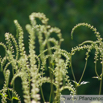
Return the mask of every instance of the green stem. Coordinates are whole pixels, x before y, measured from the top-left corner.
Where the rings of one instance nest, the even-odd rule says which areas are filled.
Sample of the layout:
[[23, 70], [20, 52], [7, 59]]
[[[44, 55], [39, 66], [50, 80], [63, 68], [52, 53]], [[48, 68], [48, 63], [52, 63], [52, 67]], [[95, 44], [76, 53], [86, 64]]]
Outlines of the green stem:
[[10, 101], [12, 99], [10, 93], [8, 89], [8, 96], [10, 97]]
[[[49, 100], [50, 103], [51, 99], [51, 98], [53, 90], [52, 78], [52, 76], [50, 72], [51, 84], [50, 86], [51, 88]], [[49, 71], [51, 71], [50, 69]]]
[[[53, 86], [52, 82], [53, 76], [51, 73], [51, 72], [50, 68], [49, 71], [51, 82], [51, 87], [50, 85], [51, 89], [50, 95], [49, 99], [49, 103], [51, 101], [51, 97], [53, 90]], [[48, 38], [45, 34], [45, 38], [47, 39], [47, 43], [48, 53], [50, 56], [52, 53], [52, 52], [50, 48], [50, 43], [48, 42]], [[52, 69], [52, 66], [50, 62], [52, 62], [52, 60], [53, 59], [49, 58], [49, 65]]]
[[76, 88], [76, 96], [77, 94], [77, 88], [79, 87], [75, 86]]
[[85, 65], [85, 66], [81, 77], [79, 81], [79, 85], [83, 77], [84, 73], [86, 69], [87, 63], [87, 59]]
[[44, 95], [43, 94], [42, 87], [40, 86], [41, 93], [43, 100], [44, 103], [45, 103]]
[[99, 95], [101, 95], [102, 85], [102, 80], [100, 80], [100, 86], [99, 91]]
[[[74, 80], [75, 82], [76, 80], [73, 69], [72, 64], [72, 55], [71, 58], [71, 69]], [[77, 93], [77, 86], [75, 84], [76, 91], [76, 95]]]
[[[15, 83], [13, 81], [13, 90], [15, 90]], [[14, 77], [14, 69], [12, 69], [13, 75]], [[12, 97], [14, 97], [14, 94], [12, 92]], [[13, 99], [12, 98], [11, 103], [13, 103]]]
[[54, 99], [54, 94], [53, 90], [54, 92], [53, 83], [53, 75], [51, 75], [51, 90], [50, 94], [49, 103], [51, 100], [51, 98], [52, 94]]
[[96, 62], [95, 65], [95, 72], [98, 77], [99, 77], [98, 73], [97, 73]]
[[102, 71], [100, 83], [99, 96], [101, 94], [102, 88], [102, 84], [103, 72], [103, 60], [102, 63]]
[[72, 55], [71, 58], [71, 69], [74, 80], [75, 82], [76, 80], [73, 69], [72, 64]]

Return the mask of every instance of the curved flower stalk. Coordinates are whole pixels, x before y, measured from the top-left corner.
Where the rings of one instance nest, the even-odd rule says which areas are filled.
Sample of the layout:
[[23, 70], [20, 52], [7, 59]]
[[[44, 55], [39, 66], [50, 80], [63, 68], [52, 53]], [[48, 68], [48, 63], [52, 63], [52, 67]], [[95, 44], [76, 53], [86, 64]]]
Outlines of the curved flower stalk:
[[2, 94], [2, 101], [1, 99], [2, 103], [6, 103], [7, 102], [6, 99], [7, 99], [6, 96], [7, 89], [9, 80], [10, 72], [8, 69], [5, 74], [6, 74], [5, 77], [5, 81], [2, 91], [3, 96]]
[[21, 102], [20, 98], [16, 92], [17, 91], [12, 90], [14, 89], [8, 88], [4, 90], [9, 91], [11, 91], [14, 95], [12, 98], [8, 98], [8, 95], [4, 93], [3, 95], [3, 93], [4, 89], [0, 90], [0, 94], [2, 97], [2, 103], [6, 103], [8, 102], [4, 99], [8, 99], [10, 101], [14, 100], [12, 99], [18, 100], [18, 103], [22, 103]]
[[[87, 61], [89, 56], [89, 52], [90, 53], [92, 49], [95, 49], [94, 64], [95, 62], [95, 72], [97, 76], [98, 77], [92, 77], [94, 78], [98, 78], [96, 79], [100, 80], [100, 85], [99, 94], [101, 94], [102, 83], [103, 73], [103, 42], [101, 37], [100, 36], [99, 32], [96, 31], [98, 30], [89, 24], [87, 23], [80, 23], [75, 26], [74, 27], [71, 32], [71, 36], [73, 40], [73, 33], [75, 29], [81, 26], [85, 26], [89, 28], [93, 31], [94, 31], [94, 34], [96, 34], [97, 40], [95, 41], [88, 40], [83, 42], [84, 43], [79, 44], [79, 46], [77, 46], [73, 48], [72, 47], [71, 54], [72, 55], [74, 55], [76, 51], [81, 51], [79, 50], [87, 49], [86, 56], [85, 60], [86, 58], [86, 61], [85, 66], [81, 77], [79, 81], [79, 85], [82, 79], [87, 65]], [[100, 53], [100, 58], [99, 58], [101, 61], [102, 66], [102, 70], [100, 76], [97, 72], [97, 70], [96, 66], [98, 59], [99, 56], [98, 56]], [[76, 82], [75, 76], [73, 72], [72, 65], [71, 67], [72, 71], [75, 82]], [[90, 43], [89, 44], [89, 45], [86, 44]]]
[[[22, 73], [20, 77], [21, 77], [22, 83], [22, 87], [24, 95], [23, 94], [24, 100], [25, 103], [30, 103], [31, 99], [30, 101], [30, 87], [29, 82], [30, 84], [29, 79], [29, 75], [30, 77], [29, 73], [30, 74], [28, 69], [29, 69], [27, 64], [26, 66], [26, 60], [25, 62], [24, 58], [21, 58], [20, 62], [19, 63], [21, 64], [19, 64], [21, 68], [21, 73]], [[26, 56], [26, 55], [25, 54], [25, 56]]]
[[[60, 52], [58, 48], [58, 52], [57, 50], [54, 55], [55, 59], [54, 57], [55, 62], [55, 66], [56, 66], [53, 71], [53, 73], [55, 77], [54, 84], [55, 82], [56, 89], [55, 94], [56, 92], [55, 100], [54, 98], [54, 103], [57, 102], [59, 102], [61, 93], [61, 91], [65, 89], [66, 88], [68, 88], [71, 92], [72, 90], [71, 94], [74, 95], [76, 93], [74, 87], [73, 89], [73, 84], [72, 86], [69, 80], [69, 77], [67, 76], [68, 70], [67, 72], [67, 67], [68, 63], [64, 63], [66, 62], [61, 58], [62, 53], [60, 54], [61, 49]], [[70, 55], [66, 56], [68, 54], [64, 53], [65, 55], [63, 56], [69, 57], [65, 59], [69, 60], [68, 61], [69, 63], [70, 59], [69, 56]], [[64, 80], [66, 84], [63, 84], [63, 82]]]
[[11, 100], [16, 99], [14, 100], [18, 100], [18, 103], [21, 103], [20, 97], [18, 96], [17, 92], [10, 88], [7, 89], [12, 92], [14, 95], [11, 99]]
[[[12, 54], [14, 53], [14, 49], [13, 45], [14, 45], [16, 50], [16, 57], [15, 57], [17, 61], [19, 54], [19, 52], [17, 42], [12, 34], [6, 33], [5, 32], [5, 37], [8, 50], [9, 50], [13, 53]], [[10, 39], [11, 39], [11, 40], [10, 41]], [[12, 41], [12, 42], [11, 43], [11, 41]], [[12, 43], [13, 41], [13, 44]]]
[[35, 101], [37, 103], [39, 103], [40, 97], [39, 93], [38, 95], [39, 89], [39, 77], [40, 79], [39, 69], [38, 69], [36, 64], [36, 60], [35, 49], [34, 51], [35, 47], [35, 33], [33, 29], [30, 25], [27, 25], [26, 28], [28, 31], [30, 35], [29, 38], [30, 38], [29, 41], [29, 51], [30, 55], [29, 53], [30, 63], [30, 68], [31, 82], [32, 82], [31, 85], [32, 87], [31, 92], [31, 96], [34, 102]]
[[0, 62], [1, 64], [1, 71], [3, 71], [3, 67], [5, 64], [7, 60], [7, 59], [6, 55], [5, 57], [1, 58]]
[[[6, 45], [7, 46], [7, 60], [9, 60], [10, 63], [12, 64], [13, 69], [12, 70], [14, 74], [14, 69], [17, 70], [17, 66], [16, 67], [17, 59], [18, 59], [19, 51], [18, 51], [18, 46], [17, 43], [14, 37], [13, 36], [12, 34], [9, 34], [9, 33], [5, 33]], [[14, 55], [14, 52], [16, 52], [16, 55]], [[15, 50], [14, 49], [13, 45], [15, 46]], [[12, 44], [12, 42], [14, 43]], [[10, 40], [11, 39], [11, 40]], [[15, 50], [16, 50], [16, 51]]]
[[[69, 53], [64, 50], [63, 50], [56, 48], [52, 47], [51, 49], [55, 50], [55, 51], [52, 55], [46, 55], [45, 59], [44, 57], [44, 62], [43, 62], [45, 66], [47, 60], [48, 60], [49, 57], [52, 56], [51, 59], [52, 57], [52, 61], [51, 64], [53, 67], [54, 68], [48, 67], [51, 71], [51, 75], [52, 74], [54, 78], [51, 83], [56, 87], [55, 96], [54, 101], [52, 102], [56, 103], [54, 102], [59, 102], [60, 98], [59, 100], [62, 91], [65, 89], [67, 89], [71, 91], [71, 95], [75, 95], [76, 93], [75, 89], [71, 83], [69, 78], [70, 77], [66, 75], [68, 75], [67, 68], [68, 64], [70, 67], [70, 60], [71, 58], [70, 53]], [[65, 57], [65, 59], [62, 59], [61, 56]], [[47, 51], [46, 49], [45, 52]], [[66, 83], [63, 83], [64, 82]]]
[[[61, 88], [58, 87], [62, 85], [61, 83], [63, 79], [62, 79], [65, 74], [68, 75], [66, 74], [67, 72], [67, 66], [69, 63], [68, 64], [70, 58], [68, 60], [68, 57], [70, 57], [67, 52], [62, 50], [58, 50], [60, 49], [60, 45], [63, 40], [60, 32], [60, 29], [56, 28], [56, 27], [54, 28], [48, 25], [47, 24], [47, 20], [48, 20], [45, 16], [44, 14], [36, 13], [32, 13], [30, 16], [31, 23], [32, 25], [27, 24], [26, 28], [28, 31], [30, 35], [30, 41], [32, 45], [29, 46], [30, 54], [31, 59], [32, 58], [35, 58], [35, 52], [32, 50], [35, 49], [35, 45], [34, 47], [35, 42], [32, 42], [36, 39], [33, 37], [32, 38], [33, 34], [35, 37], [36, 33], [39, 41], [40, 47], [40, 55], [39, 55], [42, 61], [41, 70], [45, 71], [45, 65], [47, 65], [46, 63], [47, 59], [49, 60], [49, 64], [48, 68], [50, 68], [50, 72], [51, 78], [50, 76], [51, 82], [51, 84], [55, 85], [57, 90], [56, 97], [55, 101], [57, 101], [58, 100], [60, 95], [60, 91], [57, 91]], [[64, 65], [62, 66], [60, 65], [63, 60], [61, 59], [61, 55], [64, 55], [66, 58], [66, 63], [67, 64], [63, 63]], [[41, 20], [42, 24], [43, 25], [39, 24], [39, 26], [36, 22], [36, 19], [34, 18], [39, 18]], [[56, 33], [58, 38], [58, 40], [57, 40], [52, 37], [51, 38], [52, 33]], [[54, 68], [54, 66], [52, 64], [54, 63], [52, 62], [55, 62], [55, 66], [57, 65], [60, 67]], [[35, 67], [34, 71], [38, 71], [38, 69], [35, 69], [36, 68], [37, 68], [36, 66], [32, 66]], [[34, 61], [33, 63], [30, 64], [33, 64], [34, 63], [35, 65], [35, 60], [33, 59], [30, 61]], [[53, 50], [55, 50], [55, 52], [51, 50], [53, 49], [50, 48], [57, 48]], [[59, 72], [62, 75], [60, 76], [59, 77]], [[52, 78], [54, 75], [55, 79], [55, 80]], [[51, 42], [53, 44], [51, 47]], [[30, 48], [31, 46], [32, 48], [31, 50]], [[53, 70], [53, 74], [51, 73]], [[43, 75], [42, 76], [42, 78], [44, 78]], [[60, 84], [57, 83], [61, 82], [60, 83]], [[69, 87], [71, 85], [70, 83]], [[61, 71], [60, 69], [61, 66]], [[33, 73], [35, 72], [31, 72]], [[63, 73], [64, 71], [64, 75]], [[45, 73], [41, 73], [43, 74]], [[35, 80], [34, 78], [33, 80]], [[49, 80], [48, 82], [50, 82]], [[31, 52], [32, 51], [34, 52]], [[57, 55], [59, 56], [56, 56]], [[72, 86], [71, 87], [72, 89]]]
[[5, 54], [6, 56], [6, 52], [7, 48], [5, 44], [1, 42], [0, 41], [0, 46], [2, 46], [5, 50]]
[[5, 56], [2, 58], [0, 55], [0, 61], [1, 67], [0, 71], [3, 71], [3, 66], [5, 65], [7, 58], [7, 49], [6, 45], [0, 42], [0, 46], [2, 46], [4, 48], [5, 52]]
[[[63, 40], [61, 36], [60, 29], [55, 27], [56, 28], [54, 28], [49, 25], [47, 25], [48, 18], [46, 18], [46, 16], [42, 13], [32, 13], [29, 18], [30, 18], [31, 22], [31, 26], [33, 30], [32, 31], [34, 30], [35, 34], [37, 34], [38, 40], [39, 40], [40, 50], [40, 54], [41, 52], [42, 54], [41, 58], [42, 60], [45, 56], [46, 55], [42, 53], [46, 48], [46, 45], [48, 50], [49, 55], [52, 54], [51, 49], [50, 51], [51, 43], [53, 43], [55, 47], [60, 45], [60, 44]], [[54, 38], [52, 38], [50, 37], [53, 32], [57, 34], [59, 41]], [[39, 26], [36, 22], [36, 18], [39, 18], [41, 20], [42, 24], [43, 25], [39, 24]]]
[[14, 19], [14, 22], [18, 32], [18, 42], [20, 54], [21, 56], [25, 55], [26, 51], [25, 53], [25, 49], [23, 41], [23, 32], [22, 28], [16, 19], [15, 21]]
[[[20, 97], [18, 95], [13, 89], [9, 88], [8, 87], [9, 82], [10, 72], [11, 71], [8, 70], [4, 71], [5, 73], [4, 77], [5, 75], [5, 80], [4, 85], [2, 90], [0, 90], [0, 94], [2, 98], [2, 100], [1, 98], [2, 103], [7, 103], [7, 99], [11, 101], [14, 99], [18, 100], [18, 103], [22, 103], [20, 101]], [[7, 95], [7, 90], [8, 92], [11, 91], [14, 95], [11, 99], [10, 95]]]

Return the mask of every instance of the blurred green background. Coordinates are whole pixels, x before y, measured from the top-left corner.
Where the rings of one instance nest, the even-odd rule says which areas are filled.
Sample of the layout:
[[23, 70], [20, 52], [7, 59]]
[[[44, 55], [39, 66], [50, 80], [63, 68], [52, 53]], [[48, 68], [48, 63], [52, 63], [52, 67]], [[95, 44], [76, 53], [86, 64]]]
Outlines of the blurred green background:
[[[25, 29], [25, 25], [31, 22], [29, 20], [29, 15], [33, 12], [41, 12], [45, 14], [49, 20], [49, 25], [60, 28], [62, 33], [63, 39], [64, 37], [64, 42], [62, 43], [61, 48], [70, 52], [72, 47], [74, 47], [79, 44], [85, 40], [96, 40], [95, 34], [89, 29], [85, 27], [80, 27], [74, 31], [74, 38], [75, 39], [71, 40], [71, 31], [74, 26], [79, 23], [84, 22], [85, 22], [95, 26], [100, 33], [102, 38], [103, 36], [103, 0], [0, 0], [0, 42], [6, 43], [5, 42], [5, 38], [4, 36], [5, 32], [9, 32], [16, 36], [16, 30], [13, 20], [17, 19], [21, 26], [23, 27], [25, 40], [24, 40], [27, 52], [28, 50], [28, 35], [26, 30]], [[93, 50], [90, 54], [90, 59], [89, 57], [87, 68], [83, 78], [83, 81], [89, 81], [90, 83], [83, 85], [78, 88], [78, 94], [85, 94], [83, 95], [90, 94], [98, 94], [99, 92], [99, 81], [96, 79], [91, 78], [94, 76], [95, 76], [94, 67], [94, 52]], [[81, 52], [77, 52], [73, 57], [73, 66], [75, 74], [77, 81], [79, 81], [82, 72], [84, 67], [85, 61], [85, 51], [79, 51]], [[16, 81], [16, 87], [18, 94], [22, 95], [21, 90], [20, 80], [19, 77]], [[3, 83], [3, 75], [0, 71], [0, 89], [2, 89]], [[3, 57], [4, 56], [4, 52], [2, 47], [0, 47], [0, 53]], [[70, 68], [69, 70], [68, 68], [70, 79], [72, 79], [73, 81], [73, 79]], [[100, 74], [101, 68], [101, 64], [98, 63], [98, 71]], [[45, 90], [50, 87], [44, 87], [44, 91]], [[45, 91], [46, 96], [48, 92], [49, 91]], [[66, 92], [63, 93], [66, 94]], [[103, 95], [103, 90], [102, 93]]]

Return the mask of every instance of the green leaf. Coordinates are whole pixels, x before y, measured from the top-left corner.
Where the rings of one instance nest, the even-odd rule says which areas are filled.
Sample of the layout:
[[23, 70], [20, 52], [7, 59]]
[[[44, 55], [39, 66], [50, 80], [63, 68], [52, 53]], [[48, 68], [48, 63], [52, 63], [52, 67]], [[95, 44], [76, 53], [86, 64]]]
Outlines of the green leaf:
[[95, 78], [99, 80], [103, 80], [99, 77], [97, 76], [95, 77], [95, 76], [91, 78]]
[[73, 81], [76, 85], [77, 87], [88, 83], [90, 82], [82, 81], [80, 84], [75, 81]]
[[5, 97], [9, 96], [5, 94], [5, 95], [1, 93], [0, 94], [1, 95]]
[[19, 100], [17, 97], [12, 97], [12, 99]]
[[81, 85], [75, 81], [73, 81], [77, 87]]
[[82, 85], [89, 83], [90, 82], [83, 81], [79, 84]]

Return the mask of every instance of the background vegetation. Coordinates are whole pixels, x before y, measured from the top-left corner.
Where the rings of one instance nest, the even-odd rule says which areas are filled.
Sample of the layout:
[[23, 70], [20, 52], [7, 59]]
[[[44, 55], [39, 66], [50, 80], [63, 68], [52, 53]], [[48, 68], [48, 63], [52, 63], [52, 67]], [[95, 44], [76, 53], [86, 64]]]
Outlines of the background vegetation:
[[[103, 36], [103, 1], [101, 0], [0, 0], [0, 43], [1, 41], [5, 43], [5, 39], [4, 36], [5, 32], [9, 32], [16, 36], [16, 29], [13, 22], [14, 19], [17, 19], [20, 24], [23, 28], [24, 32], [25, 36], [24, 34], [25, 40], [24, 38], [25, 44], [25, 46], [28, 52], [28, 34], [26, 30], [25, 31], [25, 26], [28, 22], [29, 24], [29, 18], [28, 16], [33, 12], [43, 12], [49, 19], [49, 24], [54, 27], [55, 26], [61, 29], [62, 34], [64, 39], [64, 41], [61, 48], [67, 50], [69, 53], [71, 49], [71, 48], [79, 44], [85, 40], [95, 40], [96, 38], [92, 31], [85, 27], [81, 27], [77, 29], [74, 33], [74, 38], [75, 39], [71, 40], [71, 36], [70, 34], [73, 27], [77, 24], [81, 22], [86, 22], [92, 25], [94, 25], [100, 33], [102, 38]], [[98, 79], [94, 79], [91, 77], [95, 76], [94, 67], [94, 52], [93, 50], [90, 56], [85, 74], [83, 79], [84, 81], [88, 81], [91, 82], [87, 84], [79, 87], [78, 94], [98, 94], [99, 90], [99, 81], [96, 80]], [[77, 81], [79, 80], [84, 67], [85, 59], [85, 51], [80, 51], [82, 52], [77, 52], [76, 55], [73, 56], [73, 66]], [[16, 83], [16, 88], [18, 92], [18, 94], [22, 95], [21, 91], [20, 87], [21, 89], [20, 79], [18, 78], [15, 83]], [[3, 75], [0, 71], [0, 89], [2, 88], [3, 84]], [[4, 53], [2, 47], [0, 47], [0, 53], [3, 57], [4, 55]], [[68, 68], [70, 78], [73, 79], [70, 68], [69, 70]], [[98, 63], [98, 71], [101, 71], [101, 64]], [[46, 90], [48, 90], [49, 87], [46, 87]]]

